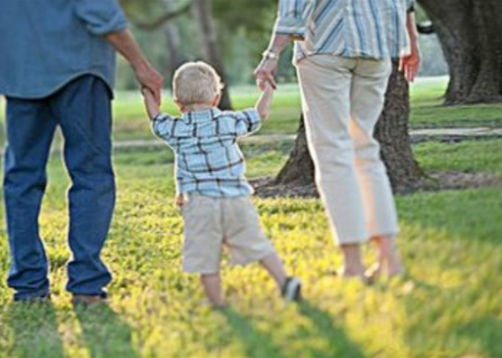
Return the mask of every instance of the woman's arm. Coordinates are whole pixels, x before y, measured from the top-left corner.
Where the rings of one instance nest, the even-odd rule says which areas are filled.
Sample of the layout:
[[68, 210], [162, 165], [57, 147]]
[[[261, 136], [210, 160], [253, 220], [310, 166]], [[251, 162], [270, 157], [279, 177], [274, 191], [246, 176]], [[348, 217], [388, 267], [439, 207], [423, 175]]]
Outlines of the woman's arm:
[[407, 30], [411, 45], [411, 51], [409, 55], [402, 56], [400, 60], [399, 70], [403, 72], [405, 77], [409, 82], [413, 82], [420, 68], [421, 61], [421, 57], [418, 40], [418, 34], [416, 28], [416, 20], [414, 11], [409, 11], [407, 15]]

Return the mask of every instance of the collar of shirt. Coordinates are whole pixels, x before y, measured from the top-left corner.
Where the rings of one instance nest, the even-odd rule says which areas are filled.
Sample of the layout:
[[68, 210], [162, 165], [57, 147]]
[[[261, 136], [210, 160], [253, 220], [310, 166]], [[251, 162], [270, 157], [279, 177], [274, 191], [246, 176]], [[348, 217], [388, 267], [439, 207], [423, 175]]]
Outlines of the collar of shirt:
[[218, 117], [222, 114], [221, 110], [215, 107], [213, 108], [204, 110], [188, 112], [183, 114], [181, 118], [184, 122], [188, 124], [205, 122], [210, 121]]

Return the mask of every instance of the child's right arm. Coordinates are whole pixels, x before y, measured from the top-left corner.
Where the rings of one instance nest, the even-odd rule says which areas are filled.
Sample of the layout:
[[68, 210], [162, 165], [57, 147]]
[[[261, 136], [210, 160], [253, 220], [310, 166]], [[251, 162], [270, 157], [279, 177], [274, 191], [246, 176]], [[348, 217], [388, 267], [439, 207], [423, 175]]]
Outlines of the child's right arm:
[[268, 119], [269, 115], [271, 102], [273, 98], [273, 94], [274, 90], [270, 84], [270, 83], [266, 82], [264, 85], [264, 89], [263, 92], [257, 102], [255, 107], [259, 114], [262, 121], [264, 121]]
[[142, 93], [144, 97], [144, 104], [147, 111], [149, 117], [151, 121], [153, 121], [155, 117], [159, 115], [160, 113], [160, 106], [154, 95], [149, 89], [143, 87], [142, 92]]
[[145, 88], [142, 91], [144, 97], [144, 101], [145, 107], [151, 122], [152, 122], [152, 129], [155, 135], [164, 140], [169, 144], [169, 141], [172, 137], [173, 133], [173, 118], [168, 115], [162, 114], [160, 110], [160, 106], [153, 93], [149, 90]]

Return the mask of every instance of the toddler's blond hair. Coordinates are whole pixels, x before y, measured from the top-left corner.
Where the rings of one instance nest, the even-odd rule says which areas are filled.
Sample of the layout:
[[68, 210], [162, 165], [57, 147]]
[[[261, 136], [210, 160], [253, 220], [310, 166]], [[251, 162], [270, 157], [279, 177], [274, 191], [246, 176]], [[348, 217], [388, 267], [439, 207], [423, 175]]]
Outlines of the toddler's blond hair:
[[196, 104], [204, 104], [211, 103], [217, 95], [220, 95], [223, 88], [224, 87], [218, 74], [213, 67], [202, 61], [190, 62], [184, 64], [175, 72], [173, 80], [173, 90], [174, 98], [180, 103], [188, 106]]

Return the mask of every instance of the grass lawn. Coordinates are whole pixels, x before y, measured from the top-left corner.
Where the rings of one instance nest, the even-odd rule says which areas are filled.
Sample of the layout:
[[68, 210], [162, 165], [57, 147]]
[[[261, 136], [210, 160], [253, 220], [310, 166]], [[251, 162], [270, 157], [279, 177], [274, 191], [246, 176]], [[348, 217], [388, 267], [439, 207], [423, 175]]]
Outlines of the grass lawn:
[[[456, 107], [443, 107], [441, 97], [444, 93], [447, 83], [446, 77], [418, 79], [411, 87], [411, 103], [412, 107], [410, 122], [412, 128], [459, 127], [478, 127], [482, 126], [495, 127], [502, 127], [502, 105], [483, 105]], [[280, 86], [275, 96], [271, 113], [271, 118], [264, 126], [260, 134], [295, 134], [301, 110], [300, 98], [297, 86], [292, 84]], [[115, 133], [116, 139], [142, 139], [151, 137], [148, 122], [145, 118], [140, 96], [134, 93], [118, 93], [115, 105], [116, 120], [115, 125]], [[236, 108], [244, 108], [253, 106], [258, 96], [258, 91], [252, 86], [231, 88], [233, 104]], [[177, 113], [168, 94], [165, 95], [164, 102], [164, 110], [170, 113]]]
[[[116, 151], [115, 159], [118, 187], [118, 198], [115, 216], [104, 256], [114, 274], [109, 307], [74, 310], [64, 289], [66, 278], [65, 264], [69, 257], [65, 234], [67, 226], [66, 194], [68, 179], [58, 155], [52, 155], [49, 167], [50, 183], [40, 219], [42, 233], [51, 263], [51, 278], [53, 285], [53, 304], [27, 307], [13, 304], [5, 281], [9, 260], [3, 208], [0, 216], [0, 358], [139, 358], [148, 357], [171, 358], [371, 358], [502, 358], [502, 307], [500, 303], [502, 259], [502, 191], [500, 187], [416, 194], [397, 197], [401, 225], [400, 250], [409, 273], [405, 279], [380, 282], [368, 288], [354, 282], [342, 282], [333, 275], [341, 260], [333, 245], [321, 203], [314, 199], [255, 199], [265, 229], [291, 272], [304, 280], [305, 301], [299, 305], [285, 305], [277, 296], [273, 284], [258, 267], [230, 268], [225, 262], [223, 271], [226, 293], [233, 308], [224, 312], [211, 311], [205, 303], [197, 278], [179, 271], [182, 233], [182, 222], [173, 205], [172, 154], [165, 148]], [[502, 174], [502, 139], [449, 143], [427, 142], [414, 146], [416, 156], [425, 170], [456, 170]], [[445, 79], [419, 80], [412, 89], [412, 125], [502, 126], [502, 106], [482, 106], [451, 108], [438, 107]], [[116, 103], [115, 135], [117, 139], [151, 138], [139, 96], [121, 92]], [[299, 115], [299, 100], [296, 87], [285, 85], [277, 93], [272, 119], [261, 133], [294, 133]], [[247, 145], [244, 149], [248, 158], [249, 177], [275, 174], [285, 161], [291, 142], [263, 145]], [[250, 87], [237, 90], [233, 100], [239, 108], [252, 105], [258, 93]], [[369, 264], [372, 257], [369, 249], [365, 254]]]
[[[447, 85], [447, 78], [439, 77], [435, 78], [419, 78], [411, 88], [411, 101], [412, 109], [410, 119], [411, 128], [460, 127], [502, 127], [502, 105], [483, 105], [456, 107], [443, 107], [441, 98]], [[115, 119], [114, 128], [114, 136], [116, 140], [125, 140], [138, 139], [147, 140], [152, 138], [149, 124], [144, 111], [141, 96], [135, 92], [118, 92], [114, 104]], [[258, 135], [275, 134], [295, 134], [301, 110], [300, 99], [297, 86], [293, 84], [282, 84], [276, 93], [272, 107], [271, 118], [263, 127]], [[254, 86], [231, 87], [232, 100], [235, 108], [244, 108], [253, 106], [259, 94]], [[173, 114], [178, 113], [167, 91], [164, 97], [164, 110]], [[3, 120], [4, 112], [4, 101], [0, 99], [0, 119]], [[4, 142], [4, 136], [3, 128], [0, 128], [0, 145]]]
[[[502, 189], [498, 188], [416, 194], [397, 198], [402, 229], [400, 249], [409, 272], [406, 279], [382, 282], [367, 288], [355, 282], [342, 283], [332, 272], [340, 263], [340, 258], [332, 244], [322, 206], [318, 200], [255, 199], [264, 226], [290, 271], [304, 279], [306, 300], [298, 306], [283, 304], [276, 294], [273, 284], [258, 267], [223, 269], [226, 290], [232, 309], [225, 312], [212, 312], [204, 302], [197, 278], [179, 272], [182, 223], [173, 205], [172, 157], [165, 148], [147, 151], [122, 151], [115, 154], [119, 193], [116, 214], [104, 256], [116, 276], [110, 287], [110, 307], [74, 310], [63, 290], [66, 276], [64, 266], [69, 257], [65, 236], [67, 226], [65, 192], [68, 182], [58, 156], [52, 156], [49, 172], [51, 183], [44, 203], [41, 227], [50, 259], [54, 296], [52, 305], [25, 307], [13, 304], [3, 278], [0, 284], [0, 358], [118, 357], [269, 358], [310, 357], [328, 358], [411, 357], [459, 357], [498, 358], [502, 356], [502, 308], [500, 304], [502, 256]], [[417, 158], [426, 169], [443, 169], [491, 172], [502, 176], [502, 140], [464, 142], [459, 144], [422, 143], [414, 148]], [[246, 147], [251, 177], [273, 173], [283, 164], [288, 147], [280, 143], [274, 145]], [[7, 240], [3, 223], [0, 229], [0, 276], [5, 277], [8, 267]], [[371, 259], [369, 250], [365, 259]]]

